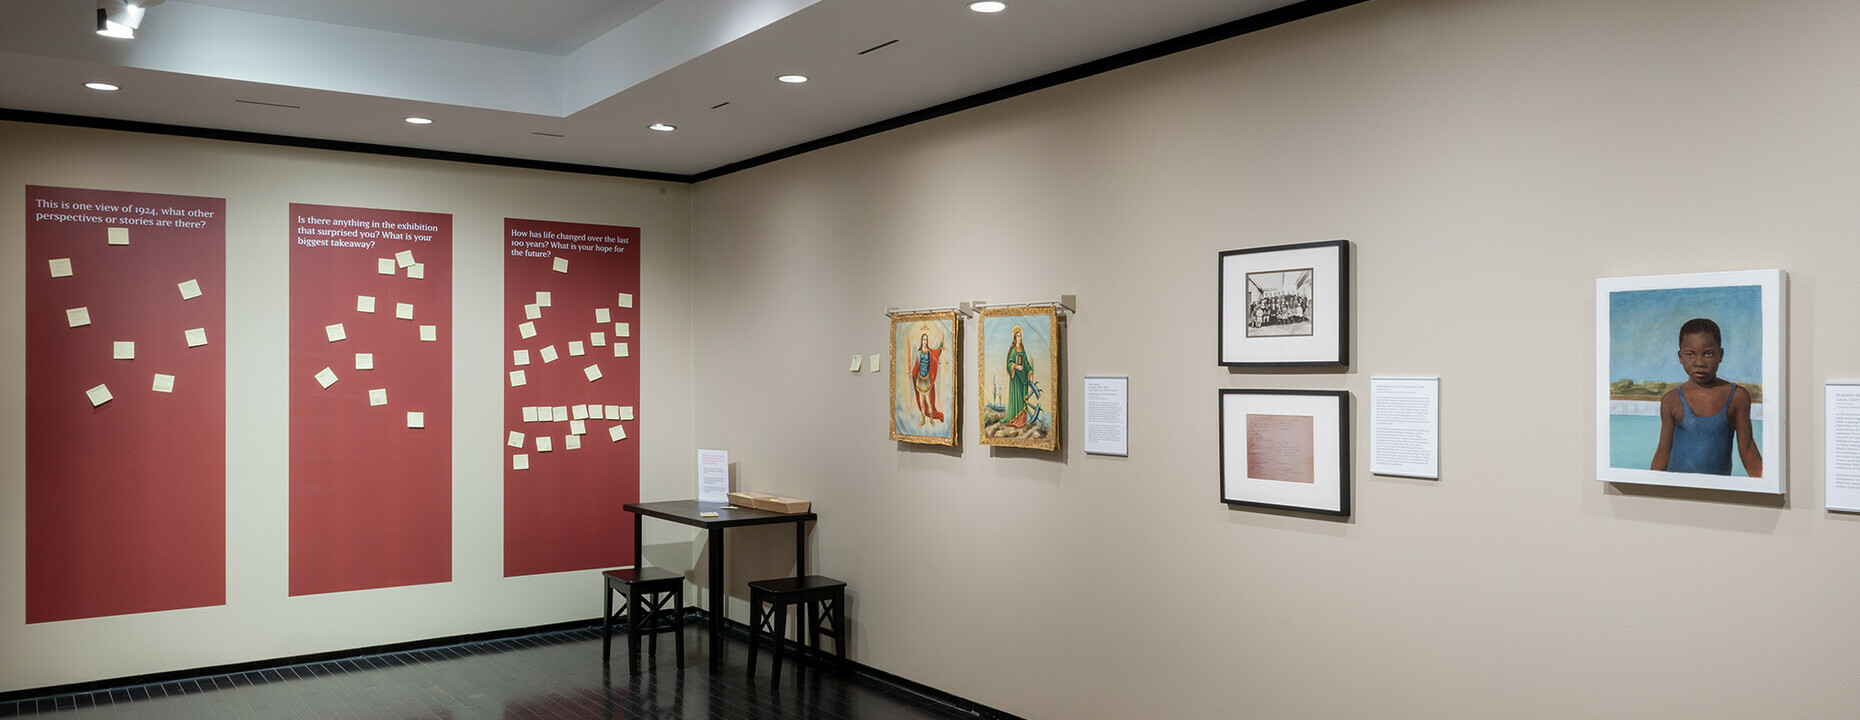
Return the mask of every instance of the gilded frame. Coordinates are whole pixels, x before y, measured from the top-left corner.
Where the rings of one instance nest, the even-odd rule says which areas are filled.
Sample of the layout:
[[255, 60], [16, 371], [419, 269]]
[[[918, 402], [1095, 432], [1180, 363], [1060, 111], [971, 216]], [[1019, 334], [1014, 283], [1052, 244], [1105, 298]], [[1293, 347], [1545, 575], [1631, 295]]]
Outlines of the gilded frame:
[[[1057, 451], [1059, 444], [1061, 396], [1059, 357], [1059, 322], [1053, 306], [983, 309], [979, 311], [977, 387], [979, 432], [981, 444]], [[1013, 353], [1016, 336], [1021, 338], [1019, 353]], [[1016, 354], [1023, 362], [1013, 369]]]
[[[956, 446], [960, 443], [960, 343], [962, 335], [961, 316], [952, 311], [897, 314], [892, 316], [889, 361], [889, 424], [891, 441]], [[916, 374], [920, 365], [926, 370], [929, 392], [919, 392]]]

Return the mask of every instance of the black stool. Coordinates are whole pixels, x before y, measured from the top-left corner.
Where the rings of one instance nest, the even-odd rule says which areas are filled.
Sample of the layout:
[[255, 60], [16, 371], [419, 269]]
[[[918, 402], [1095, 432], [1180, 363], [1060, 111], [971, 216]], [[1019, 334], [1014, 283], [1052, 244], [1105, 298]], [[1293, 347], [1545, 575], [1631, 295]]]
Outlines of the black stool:
[[[778, 684], [782, 661], [781, 647], [786, 631], [787, 605], [801, 604], [806, 606], [806, 625], [797, 628], [797, 640], [805, 639], [817, 657], [821, 655], [821, 635], [834, 638], [836, 653], [835, 670], [844, 668], [845, 652], [844, 623], [844, 602], [845, 582], [823, 576], [810, 575], [750, 582], [751, 617], [748, 673], [754, 676], [759, 638], [764, 631], [769, 632], [773, 638], [773, 658], [772, 681]], [[772, 614], [763, 612], [764, 603], [772, 605]]]
[[[674, 632], [679, 667], [682, 668], [684, 649], [682, 628], [683, 590], [684, 577], [658, 568], [618, 569], [604, 572], [603, 664], [611, 657], [611, 636], [616, 619], [621, 622], [628, 637], [629, 665], [630, 674], [639, 675], [639, 639], [641, 635], [650, 635], [649, 652], [656, 656], [656, 638], [659, 633]], [[626, 595], [625, 616], [616, 615], [613, 601], [615, 591]]]

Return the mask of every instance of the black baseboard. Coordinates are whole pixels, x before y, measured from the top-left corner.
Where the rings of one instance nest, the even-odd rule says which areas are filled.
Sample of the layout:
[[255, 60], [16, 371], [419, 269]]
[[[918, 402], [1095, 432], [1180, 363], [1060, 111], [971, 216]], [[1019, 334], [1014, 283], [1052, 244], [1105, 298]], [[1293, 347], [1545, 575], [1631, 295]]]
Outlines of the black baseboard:
[[[179, 682], [235, 674], [260, 672], [285, 667], [351, 660], [363, 657], [412, 652], [462, 644], [492, 642], [532, 636], [601, 628], [601, 618], [443, 637], [246, 662], [122, 677], [86, 682], [5, 692], [0, 692], [0, 706], [13, 703], [138, 686]], [[848, 659], [844, 668], [855, 680], [912, 699], [919, 704], [940, 706], [982, 720], [1022, 720], [1015, 716], [944, 691]], [[725, 617], [724, 632], [728, 639], [746, 643], [749, 637], [749, 626]], [[803, 660], [817, 660], [809, 648], [790, 640], [783, 640], [782, 647], [784, 654]], [[709, 615], [705, 610], [687, 606], [684, 611], [688, 623], [702, 627], [707, 626]]]
[[363, 656], [397, 653], [465, 643], [490, 641], [599, 626], [599, 618], [592, 620], [583, 620], [444, 637], [221, 665], [122, 677], [78, 683], [5, 692], [0, 692], [0, 703], [53, 696], [84, 693], [115, 688], [190, 680], [206, 677], [259, 671], [287, 666], [344, 660]]

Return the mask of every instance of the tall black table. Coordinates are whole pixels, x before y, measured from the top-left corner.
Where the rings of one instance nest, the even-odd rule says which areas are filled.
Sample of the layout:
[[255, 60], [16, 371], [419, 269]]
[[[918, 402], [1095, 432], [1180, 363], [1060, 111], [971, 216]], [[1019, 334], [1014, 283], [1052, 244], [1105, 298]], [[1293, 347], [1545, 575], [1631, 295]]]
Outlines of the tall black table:
[[[669, 501], [625, 504], [624, 509], [635, 514], [634, 545], [634, 567], [643, 568], [642, 517], [650, 517], [707, 530], [709, 550], [708, 576], [711, 587], [709, 604], [711, 665], [714, 670], [720, 666], [723, 655], [720, 644], [725, 614], [723, 531], [731, 527], [791, 523], [795, 525], [796, 578], [806, 575], [805, 522], [817, 520], [816, 512], [779, 513], [729, 505], [725, 503], [693, 500]], [[717, 517], [703, 517], [702, 513], [717, 512]]]

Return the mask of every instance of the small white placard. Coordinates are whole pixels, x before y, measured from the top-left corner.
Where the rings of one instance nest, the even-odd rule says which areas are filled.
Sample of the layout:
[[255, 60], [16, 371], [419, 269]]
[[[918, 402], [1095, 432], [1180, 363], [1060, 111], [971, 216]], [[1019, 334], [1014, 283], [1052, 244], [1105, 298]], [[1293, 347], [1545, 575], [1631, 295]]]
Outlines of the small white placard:
[[1370, 405], [1370, 469], [1372, 474], [1433, 479], [1438, 479], [1439, 381], [1437, 377], [1420, 378], [1372, 377]]
[[525, 385], [527, 381], [525, 370], [518, 369], [509, 372], [509, 383], [510, 387], [519, 387]]
[[112, 395], [105, 384], [100, 384], [87, 390], [86, 394], [94, 408], [114, 399]]
[[411, 250], [403, 250], [396, 253], [395, 258], [397, 266], [403, 268], [408, 267], [415, 264], [413, 253]]
[[618, 293], [617, 298], [617, 305], [621, 308], [634, 308], [634, 296], [630, 293]]
[[338, 381], [338, 377], [331, 368], [326, 367], [316, 373], [315, 378], [319, 385], [326, 389]]
[[584, 368], [584, 373], [590, 382], [598, 380], [603, 376], [598, 364], [594, 364]]
[[89, 325], [91, 321], [90, 315], [87, 306], [67, 309], [67, 319], [69, 327], [77, 327]]
[[191, 279], [177, 284], [177, 287], [184, 301], [189, 300], [202, 295], [202, 291], [196, 279]]
[[376, 300], [374, 296], [361, 295], [357, 295], [357, 311], [365, 313], [375, 313]]
[[412, 428], [424, 428], [424, 413], [420, 411], [409, 411], [407, 414], [407, 427]]
[[382, 406], [388, 403], [386, 388], [369, 389], [369, 402], [370, 406]]
[[49, 266], [50, 276], [54, 278], [65, 277], [69, 277], [73, 275], [73, 266], [70, 258], [55, 258], [49, 260]]
[[713, 449], [699, 449], [697, 453], [698, 473], [698, 501], [703, 502], [728, 502], [728, 476], [729, 454], [727, 450]]
[[184, 336], [188, 347], [196, 347], [208, 344], [208, 339], [204, 328], [189, 329], [184, 331]]
[[530, 357], [527, 349], [518, 349], [512, 351], [513, 364], [517, 366], [526, 366], [530, 364]]
[[1827, 382], [1825, 388], [1825, 500], [1828, 511], [1860, 512], [1860, 382]]
[[1084, 452], [1088, 454], [1128, 456], [1128, 376], [1090, 376], [1084, 377]]
[[567, 273], [569, 264], [567, 259], [562, 257], [553, 258], [552, 268], [555, 272], [562, 273]]
[[581, 341], [577, 340], [568, 342], [568, 351], [571, 356], [581, 356], [585, 355], [585, 344]]
[[419, 328], [419, 334], [421, 342], [436, 342], [437, 336], [436, 325], [421, 325]]
[[416, 262], [407, 267], [407, 277], [411, 279], [424, 279], [424, 264]]
[[153, 375], [152, 392], [169, 393], [173, 393], [175, 377], [176, 376], [158, 373]]
[[135, 342], [131, 341], [114, 341], [113, 346], [113, 359], [122, 359], [133, 360], [135, 357]]
[[404, 320], [412, 320], [414, 316], [414, 306], [409, 303], [396, 303], [396, 318]]
[[372, 353], [355, 353], [355, 370], [374, 370], [374, 359]]
[[122, 227], [112, 227], [107, 229], [107, 245], [129, 245], [129, 232], [128, 228]]

